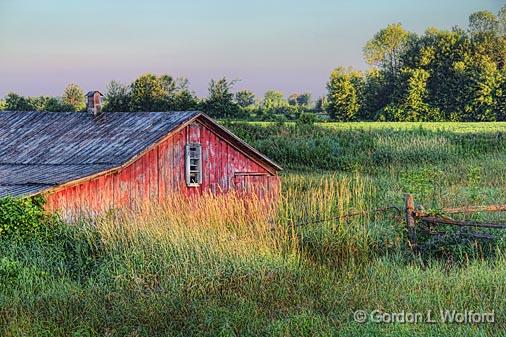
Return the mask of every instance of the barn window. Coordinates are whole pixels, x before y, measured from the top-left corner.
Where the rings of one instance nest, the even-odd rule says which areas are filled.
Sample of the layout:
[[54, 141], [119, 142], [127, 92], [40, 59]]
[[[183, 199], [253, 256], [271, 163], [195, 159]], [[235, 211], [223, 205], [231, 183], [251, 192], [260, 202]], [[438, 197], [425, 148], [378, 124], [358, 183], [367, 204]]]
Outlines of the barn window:
[[196, 143], [186, 144], [185, 158], [185, 162], [186, 182], [188, 186], [199, 186], [202, 182], [202, 157], [201, 144]]

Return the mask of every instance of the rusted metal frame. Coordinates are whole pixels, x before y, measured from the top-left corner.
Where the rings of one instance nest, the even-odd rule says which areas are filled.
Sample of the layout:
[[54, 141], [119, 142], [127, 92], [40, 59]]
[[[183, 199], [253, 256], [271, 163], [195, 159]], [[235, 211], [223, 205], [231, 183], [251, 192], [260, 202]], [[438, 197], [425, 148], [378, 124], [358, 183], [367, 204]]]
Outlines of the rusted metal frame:
[[496, 237], [490, 234], [484, 233], [460, 233], [460, 235], [465, 236], [471, 237], [477, 239], [493, 240], [497, 238]]
[[[443, 231], [437, 231], [433, 230], [433, 228], [428, 226], [433, 225], [434, 223], [427, 223], [422, 220], [422, 221], [417, 227], [417, 229], [420, 229], [425, 234], [432, 236], [441, 236], [449, 234], [447, 233], [449, 232]], [[459, 232], [455, 233], [455, 232], [451, 234], [453, 234], [472, 235], [476, 234], [476, 236], [480, 236], [482, 234], [486, 236], [490, 234], [474, 232], [473, 233], [465, 232]], [[460, 231], [469, 229], [468, 228], [468, 226], [460, 226], [459, 225]], [[443, 224], [434, 224], [436, 225], [443, 225]]]

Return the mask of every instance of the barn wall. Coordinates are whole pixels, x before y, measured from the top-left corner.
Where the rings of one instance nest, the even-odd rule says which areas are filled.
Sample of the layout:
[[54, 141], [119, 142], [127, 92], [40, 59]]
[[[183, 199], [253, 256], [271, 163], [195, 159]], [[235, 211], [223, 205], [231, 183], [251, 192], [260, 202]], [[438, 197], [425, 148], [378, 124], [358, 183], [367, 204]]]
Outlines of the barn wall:
[[[80, 183], [64, 187], [47, 195], [47, 208], [52, 211], [59, 211], [65, 216], [73, 216], [80, 213], [89, 214], [98, 214], [113, 208], [137, 208], [148, 202], [163, 202], [164, 198], [178, 192], [188, 196], [197, 196], [207, 192], [218, 194], [233, 190], [246, 194], [254, 194], [265, 200], [273, 201], [278, 195], [280, 182], [279, 177], [268, 172], [265, 168], [249, 158], [230, 145], [207, 127], [196, 122], [175, 133], [126, 167], [112, 173], [108, 173]], [[186, 142], [199, 142], [202, 147], [202, 184], [197, 187], [187, 187], [185, 179], [185, 146]]]

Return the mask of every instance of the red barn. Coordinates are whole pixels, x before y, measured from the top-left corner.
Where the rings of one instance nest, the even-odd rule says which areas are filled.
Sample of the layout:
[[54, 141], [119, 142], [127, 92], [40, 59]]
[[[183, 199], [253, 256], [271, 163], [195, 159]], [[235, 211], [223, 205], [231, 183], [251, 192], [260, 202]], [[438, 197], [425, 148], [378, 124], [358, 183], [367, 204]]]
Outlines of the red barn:
[[84, 211], [96, 214], [115, 208], [135, 207], [146, 202], [162, 202], [167, 196], [177, 193], [194, 196], [207, 192], [216, 194], [231, 191], [253, 193], [264, 199], [271, 200], [279, 193], [280, 181], [278, 176], [279, 166], [207, 116], [199, 112], [187, 111], [183, 112], [120, 112], [112, 113], [68, 112], [0, 112], [0, 197], [45, 195], [48, 209], [61, 211], [68, 216]]

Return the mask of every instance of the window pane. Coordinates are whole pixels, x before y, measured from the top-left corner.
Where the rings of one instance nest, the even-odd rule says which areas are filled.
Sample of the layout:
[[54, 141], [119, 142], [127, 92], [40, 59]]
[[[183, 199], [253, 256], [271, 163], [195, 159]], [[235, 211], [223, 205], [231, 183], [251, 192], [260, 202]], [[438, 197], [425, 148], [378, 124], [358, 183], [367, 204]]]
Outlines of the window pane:
[[202, 183], [202, 165], [201, 161], [202, 161], [201, 155], [202, 157], [201, 144], [186, 144], [186, 151], [185, 159], [186, 181], [188, 185], [193, 186], [198, 185]]

